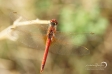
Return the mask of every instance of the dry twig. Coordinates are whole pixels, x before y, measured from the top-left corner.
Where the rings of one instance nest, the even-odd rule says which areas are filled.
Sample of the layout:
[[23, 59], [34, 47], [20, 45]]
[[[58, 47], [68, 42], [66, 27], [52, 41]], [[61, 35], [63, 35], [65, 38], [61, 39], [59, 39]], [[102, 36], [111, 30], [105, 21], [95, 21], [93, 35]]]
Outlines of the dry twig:
[[[12, 29], [16, 29], [16, 27], [27, 25], [31, 25], [40, 24], [48, 24], [50, 22], [47, 20], [39, 20], [39, 19], [27, 21], [22, 21], [21, 23], [22, 17], [19, 17], [18, 19], [14, 21], [13, 25], [12, 25], [8, 27], [2, 31], [0, 33], [0, 40], [7, 39], [13, 40], [14, 41], [18, 39], [18, 38], [14, 36], [13, 37], [11, 33], [15, 30]], [[13, 34], [16, 35], [18, 34]]]

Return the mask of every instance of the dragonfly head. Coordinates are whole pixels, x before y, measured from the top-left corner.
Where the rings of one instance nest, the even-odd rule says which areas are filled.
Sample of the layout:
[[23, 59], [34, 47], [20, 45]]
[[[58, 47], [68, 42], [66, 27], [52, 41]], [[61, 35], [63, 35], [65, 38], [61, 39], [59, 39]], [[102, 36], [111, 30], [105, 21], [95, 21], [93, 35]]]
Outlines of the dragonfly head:
[[54, 19], [50, 20], [51, 27], [52, 26], [56, 26], [58, 23], [56, 19]]

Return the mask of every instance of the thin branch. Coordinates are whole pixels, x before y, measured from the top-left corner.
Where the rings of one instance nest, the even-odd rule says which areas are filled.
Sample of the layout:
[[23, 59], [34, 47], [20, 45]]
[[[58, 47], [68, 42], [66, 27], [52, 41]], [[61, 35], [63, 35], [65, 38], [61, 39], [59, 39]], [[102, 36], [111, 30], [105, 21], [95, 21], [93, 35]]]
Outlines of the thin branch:
[[[12, 30], [19, 26], [29, 25], [42, 24], [49, 24], [49, 21], [47, 20], [39, 20], [39, 19], [27, 21], [23, 21], [21, 22], [22, 17], [19, 17], [18, 19], [14, 21], [13, 25], [12, 25], [8, 27], [2, 31], [0, 33], [0, 40], [7, 39], [14, 40], [14, 41], [18, 38], [13, 36], [12, 37], [12, 32], [15, 30]], [[16, 35], [15, 33], [14, 35]]]

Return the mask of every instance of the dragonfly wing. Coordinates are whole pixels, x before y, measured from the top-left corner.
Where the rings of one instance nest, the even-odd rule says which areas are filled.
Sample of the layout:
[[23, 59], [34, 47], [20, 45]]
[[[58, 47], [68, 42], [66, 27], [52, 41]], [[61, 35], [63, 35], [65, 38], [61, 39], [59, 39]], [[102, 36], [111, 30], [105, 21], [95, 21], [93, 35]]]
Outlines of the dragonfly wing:
[[[95, 34], [89, 33], [74, 33], [66, 34], [62, 32], [57, 32], [55, 35], [55, 39], [53, 39], [51, 44], [50, 47], [50, 52], [55, 54], [64, 55], [88, 55], [90, 52], [91, 48], [87, 47], [90, 46], [86, 43], [89, 41], [97, 40], [97, 36]], [[44, 51], [45, 47], [45, 43], [44, 39], [46, 35], [47, 31], [46, 30], [42, 30], [35, 25], [30, 25], [32, 26], [24, 26], [18, 27], [14, 29], [13, 30], [14, 33], [18, 34], [18, 41], [15, 41], [21, 45], [23, 45], [29, 48], [38, 49], [43, 49]], [[98, 39], [99, 41], [99, 38]]]
[[65, 55], [88, 55], [90, 52], [90, 50], [87, 50], [87, 48], [83, 46], [76, 47], [78, 46], [71, 44], [73, 45], [69, 44], [62, 44], [64, 45], [58, 43], [54, 43], [53, 45], [51, 45], [50, 49], [51, 47], [50, 52], [54, 54]]
[[[57, 33], [54, 40], [51, 44], [50, 48], [50, 52], [53, 53], [63, 55], [86, 55], [90, 53], [90, 51], [86, 49], [87, 48], [81, 45], [79, 46], [72, 42], [72, 40], [69, 40], [73, 38], [74, 38], [74, 36], [70, 34], [61, 34]], [[16, 42], [21, 45], [25, 45], [23, 46], [34, 49], [43, 49], [44, 51], [45, 47], [45, 43], [44, 38], [46, 35], [46, 33], [43, 33], [39, 31], [39, 29], [34, 30], [36, 31], [36, 33], [32, 31], [35, 29], [32, 29], [34, 27], [35, 28], [35, 26], [31, 27], [32, 26], [28, 27], [26, 25], [24, 29], [24, 27], [19, 27], [15, 29], [13, 29], [13, 33], [14, 31], [17, 35], [18, 34], [19, 37], [17, 41]], [[75, 34], [75, 37], [76, 37], [79, 36]]]
[[[75, 41], [75, 38], [79, 38], [84, 37], [83, 40], [84, 38], [86, 42], [87, 35], [88, 36], [92, 35], [90, 33], [84, 34], [86, 33], [74, 34], [70, 33], [72, 34], [65, 34], [61, 32], [57, 32], [55, 36], [55, 38], [52, 42], [50, 46], [50, 52], [55, 54], [66, 55], [88, 55], [90, 52], [87, 47], [81, 44], [79, 43], [81, 42]], [[38, 30], [38, 27], [32, 26], [34, 27], [29, 26], [31, 27], [28, 27], [24, 29], [22, 26], [22, 28], [18, 28], [14, 31], [17, 31], [17, 33], [19, 36], [18, 42], [30, 48], [43, 49], [44, 51], [45, 47], [45, 43], [44, 38], [46, 35], [46, 31], [44, 32], [42, 31], [41, 33], [39, 28]], [[37, 28], [36, 30], [34, 29]]]
[[[41, 31], [38, 28], [35, 30], [36, 31], [36, 33], [35, 32], [33, 33], [34, 30], [33, 30], [33, 28], [35, 28], [35, 26], [31, 26], [29, 27], [29, 26], [16, 27], [18, 28], [12, 29], [12, 36], [15, 36], [16, 37], [14, 34], [17, 34], [17, 39], [16, 42], [17, 42], [17, 44], [19, 44], [19, 45], [24, 45], [25, 47], [28, 47], [28, 48], [39, 49], [39, 48], [42, 48], [45, 45], [44, 39], [43, 38], [45, 37], [45, 34], [42, 34]], [[31, 29], [32, 29], [32, 30]], [[43, 36], [44, 36], [44, 37]]]
[[[90, 52], [89, 48], [86, 46], [85, 47], [86, 40], [87, 42], [87, 37], [89, 37], [93, 35], [90, 33], [81, 33], [77, 34], [79, 33], [75, 34], [77, 33], [73, 34], [75, 33], [71, 34], [73, 33], [69, 34], [61, 34], [63, 33], [59, 34], [59, 32], [56, 36], [56, 40], [53, 41], [55, 42], [51, 45], [51, 49], [50, 49], [52, 53], [54, 53], [62, 55], [88, 55]], [[79, 43], [77, 39], [79, 38]], [[82, 41], [80, 43], [80, 40], [84, 40]]]

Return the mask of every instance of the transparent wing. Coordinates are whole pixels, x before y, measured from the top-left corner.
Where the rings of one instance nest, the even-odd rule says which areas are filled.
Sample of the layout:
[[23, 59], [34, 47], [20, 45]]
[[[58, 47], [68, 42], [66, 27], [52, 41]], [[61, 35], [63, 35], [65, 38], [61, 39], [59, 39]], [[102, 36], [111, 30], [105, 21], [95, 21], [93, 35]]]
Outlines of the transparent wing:
[[[86, 45], [87, 39], [92, 37], [95, 35], [91, 33], [66, 33], [68, 34], [61, 32], [59, 32], [57, 31], [53, 40], [52, 41], [49, 52], [53, 54], [66, 55], [88, 55], [90, 52], [90, 48]], [[39, 50], [43, 50], [43, 52], [45, 48], [45, 44], [46, 32], [47, 34], [46, 30], [37, 29], [39, 28], [35, 26], [37, 25], [33, 25], [29, 27], [25, 26], [25, 27], [26, 28], [22, 27], [23, 28], [19, 27], [15, 29], [13, 29], [13, 33], [14, 31], [13, 35], [15, 32], [18, 36], [18, 41], [17, 39], [16, 43], [22, 46], [24, 46], [30, 48]]]
[[[15, 38], [16, 40], [15, 41], [17, 44], [22, 45], [33, 49], [41, 48], [41, 46], [43, 46], [45, 44], [44, 38], [46, 35], [44, 34], [44, 32], [41, 32], [41, 30], [37, 28], [36, 30], [34, 30], [36, 28], [36, 26], [25, 26], [26, 27], [22, 26], [22, 27], [17, 27], [18, 28], [12, 29], [11, 37]], [[32, 28], [33, 30], [31, 30]], [[35, 32], [32, 31], [35, 31]], [[44, 37], [43, 36], [44, 35]], [[34, 28], [34, 29], [33, 28]], [[36, 33], [35, 33], [36, 32]]]
[[92, 35], [91, 33], [69, 33], [67, 34], [59, 32], [56, 34], [56, 40], [54, 40], [54, 44], [53, 42], [51, 46], [51, 50], [54, 54], [55, 53], [62, 55], [88, 55], [90, 52], [89, 48], [87, 47], [85, 43], [86, 43], [87, 39], [87, 37], [93, 36]]

